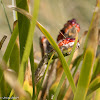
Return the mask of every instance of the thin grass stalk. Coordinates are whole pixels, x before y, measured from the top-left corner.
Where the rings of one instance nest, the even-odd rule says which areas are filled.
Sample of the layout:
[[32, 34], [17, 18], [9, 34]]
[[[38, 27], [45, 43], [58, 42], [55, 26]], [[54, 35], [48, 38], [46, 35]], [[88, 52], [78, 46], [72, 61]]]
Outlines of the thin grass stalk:
[[50, 65], [52, 61], [53, 55], [54, 57], [55, 51], [51, 56], [48, 62], [48, 64], [44, 74], [42, 79], [41, 83], [43, 83], [43, 81], [47, 72]]
[[30, 61], [31, 67], [32, 77], [32, 81], [33, 91], [32, 100], [35, 100], [35, 88], [34, 75], [35, 77], [34, 72], [35, 72], [34, 69], [35, 71], [34, 66], [34, 57], [33, 48], [33, 44], [31, 49], [30, 56]]
[[6, 12], [5, 7], [2, 0], [0, 0], [4, 13], [6, 18], [9, 29], [11, 34], [12, 34], [11, 26], [10, 25], [8, 17]]
[[[13, 18], [15, 22], [17, 20], [16, 15], [16, 13], [13, 9]], [[12, 4], [14, 7], [14, 1], [17, 2], [14, 0], [12, 0]]]

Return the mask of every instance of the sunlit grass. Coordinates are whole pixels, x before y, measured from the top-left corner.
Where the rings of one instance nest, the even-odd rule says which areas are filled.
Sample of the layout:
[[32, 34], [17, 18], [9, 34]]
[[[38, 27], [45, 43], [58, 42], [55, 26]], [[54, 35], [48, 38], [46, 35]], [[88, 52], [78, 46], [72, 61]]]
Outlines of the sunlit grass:
[[[73, 64], [74, 67], [70, 70], [69, 69], [75, 50], [78, 38], [78, 36], [77, 36], [71, 53], [68, 57], [68, 61], [65, 60], [64, 56], [59, 48], [57, 44], [52, 37], [45, 27], [40, 24], [37, 20], [39, 10], [39, 6], [40, 4], [39, 0], [34, 0], [33, 15], [28, 14], [29, 9], [28, 7], [27, 0], [23, 1], [21, 0], [17, 0], [16, 2], [17, 8], [15, 7], [10, 7], [18, 11], [18, 23], [14, 29], [5, 52], [3, 56], [2, 61], [0, 65], [0, 95], [1, 97], [5, 95], [5, 96], [9, 97], [17, 95], [19, 96], [20, 100], [36, 100], [39, 98], [44, 98], [46, 99], [51, 98], [54, 100], [59, 100], [58, 96], [62, 88], [62, 85], [66, 77], [69, 83], [69, 85], [63, 90], [69, 90], [70, 86], [71, 86], [70, 92], [73, 93], [73, 100], [84, 100], [90, 98], [92, 98], [93, 93], [95, 92], [99, 94], [100, 94], [98, 89], [98, 92], [97, 90], [100, 86], [100, 77], [98, 76], [100, 73], [100, 68], [99, 70], [100, 62], [100, 56], [96, 56], [97, 49], [98, 45], [98, 25], [99, 15], [98, 17], [100, 6], [100, 1], [98, 0], [96, 6], [87, 35], [84, 46], [84, 50], [82, 54], [83, 55], [78, 56], [75, 60]], [[34, 34], [35, 26], [37, 26], [39, 30], [43, 33], [50, 43], [55, 51], [57, 53], [64, 71], [58, 85], [55, 87], [57, 87], [55, 92], [55, 89], [49, 92], [50, 87], [53, 86], [54, 82], [51, 81], [53, 80], [47, 80], [48, 84], [47, 85], [48, 93], [43, 84], [45, 82], [46, 73], [49, 77], [51, 75], [49, 71], [49, 66], [51, 66], [51, 70], [53, 66], [54, 65], [49, 65], [51, 64], [51, 60], [55, 60], [51, 58], [53, 58], [54, 54], [53, 54], [48, 62], [48, 64], [45, 72], [38, 84], [35, 84], [35, 77], [34, 72], [35, 74], [34, 61], [34, 55], [33, 48], [34, 50], [33, 42], [33, 38]], [[31, 76], [30, 74], [31, 78], [25, 81], [25, 71], [30, 61]], [[81, 72], [80, 73], [79, 78], [77, 86], [75, 86], [74, 79], [74, 77], [78, 70]], [[8, 92], [6, 89], [7, 85], [6, 82], [8, 83], [11, 88], [10, 87]], [[81, 70], [79, 70], [79, 66], [81, 61], [82, 61], [82, 65], [80, 69]], [[20, 36], [18, 40], [19, 44], [17, 44], [16, 40], [18, 36]], [[52, 83], [49, 88], [48, 86], [49, 82], [52, 82]], [[41, 97], [41, 92], [43, 93], [44, 97]], [[67, 98], [63, 96], [63, 97], [59, 99], [65, 99]], [[14, 63], [14, 57], [16, 57], [16, 61]], [[7, 15], [6, 11], [4, 9], [5, 15]], [[49, 97], [51, 93], [53, 93], [51, 97]], [[18, 75], [18, 77], [16, 77], [16, 72]], [[75, 68], [74, 72], [71, 71]], [[13, 90], [14, 91], [16, 92], [14, 94]], [[16, 68], [14, 68], [15, 66], [16, 64]], [[6, 19], [8, 20], [7, 16]], [[56, 77], [56, 74], [55, 76], [52, 77]], [[69, 98], [71, 95], [70, 93]], [[1, 89], [4, 88], [4, 90]], [[13, 51], [16, 50], [15, 52]], [[8, 68], [9, 65], [9, 70]], [[92, 71], [93, 68], [93, 73]], [[37, 87], [39, 86], [40, 88]]]

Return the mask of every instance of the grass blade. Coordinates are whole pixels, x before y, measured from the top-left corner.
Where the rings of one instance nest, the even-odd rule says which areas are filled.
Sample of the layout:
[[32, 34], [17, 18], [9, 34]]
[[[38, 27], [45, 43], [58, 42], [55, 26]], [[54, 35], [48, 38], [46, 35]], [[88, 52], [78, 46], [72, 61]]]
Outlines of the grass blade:
[[76, 59], [75, 63], [73, 64], [73, 68], [75, 65], [75, 69], [73, 73], [73, 78], [75, 74], [76, 73], [80, 63], [82, 61], [83, 57], [83, 55], [81, 55], [77, 58], [79, 59]]
[[[18, 82], [17, 79], [16, 75], [14, 71], [10, 69], [9, 70], [7, 66], [3, 61], [0, 65], [0, 66], [3, 71], [4, 75], [4, 77], [6, 81], [14, 90], [18, 97], [16, 97], [20, 99], [19, 100], [31, 100], [29, 95], [25, 92]], [[5, 97], [5, 96], [4, 95], [4, 97]], [[22, 98], [23, 98], [24, 99], [22, 99]]]
[[100, 88], [100, 76], [99, 76], [96, 78], [90, 83], [89, 88], [87, 95], [91, 94], [92, 93], [97, 89]]
[[100, 98], [100, 88], [96, 91], [95, 100], [99, 100]]
[[3, 8], [4, 12], [7, 22], [11, 35], [12, 33], [12, 31], [10, 25], [7, 14], [5, 8], [5, 7], [2, 0], [0, 0], [1, 4]]
[[18, 26], [17, 24], [12, 34], [9, 42], [3, 57], [3, 59], [5, 62], [6, 64], [8, 61], [14, 46], [16, 39], [18, 35]]
[[[54, 94], [53, 100], [57, 100], [56, 99], [60, 91], [62, 85], [64, 81], [66, 76], [65, 72], [64, 72], [61, 78], [56, 90]], [[68, 67], [70, 64], [72, 59], [76, 46], [78, 38], [79, 37], [76, 37], [74, 45], [72, 49], [72, 51], [69, 57], [68, 62]]]
[[[25, 69], [26, 69], [26, 65], [22, 62], [22, 58], [23, 56], [26, 43], [29, 30], [30, 24], [30, 22], [26, 17], [19, 13], [17, 13], [18, 19], [18, 23], [19, 33], [19, 37], [20, 51], [20, 59], [21, 65], [19, 70], [18, 79], [20, 80], [21, 86], [23, 84]], [[23, 0], [16, 0], [16, 6], [21, 8], [27, 11], [29, 11], [28, 4], [27, 5], [27, 0], [24, 0], [24, 3]]]
[[19, 47], [17, 43], [18, 42], [16, 42], [12, 51], [10, 58], [9, 64], [11, 69], [13, 69], [17, 74], [18, 76], [20, 62], [20, 58]]
[[86, 96], [88, 89], [91, 78], [91, 75], [92, 65], [94, 61], [95, 57], [98, 44], [98, 26], [99, 16], [100, 4], [100, 0], [97, 0], [97, 2], [95, 10], [93, 14], [92, 20], [89, 28], [85, 42], [84, 49], [84, 54], [85, 54], [81, 70], [79, 79], [76, 91], [74, 98], [74, 100], [84, 100]]
[[[27, 38], [30, 25], [30, 21], [24, 16], [22, 14], [18, 13], [17, 16], [18, 14], [18, 22], [19, 32], [19, 36], [20, 50], [20, 63], [22, 60], [23, 55], [26, 42]], [[27, 5], [27, 0], [24, 0], [24, 3], [23, 0], [16, 0], [16, 6], [23, 9], [27, 11], [29, 11], [28, 4]]]
[[27, 61], [30, 54], [31, 49], [33, 41], [34, 30], [35, 28], [37, 18], [38, 14], [39, 6], [39, 0], [36, 1], [36, 0], [34, 2], [34, 9], [32, 21], [29, 31], [27, 38], [27, 40], [25, 46], [24, 54], [23, 55], [21, 64], [18, 78], [21, 84], [23, 83], [24, 77], [24, 65], [26, 61]]
[[[19, 40], [18, 35], [14, 46], [10, 56], [9, 64], [10, 68], [14, 70], [17, 74], [18, 76], [20, 62], [20, 57], [19, 44]], [[16, 26], [17, 22], [16, 20], [13, 24], [13, 31]]]
[[51, 56], [48, 62], [48, 63], [47, 67], [43, 76], [41, 84], [42, 82], [43, 84], [43, 81], [47, 72], [50, 65], [52, 61], [53, 55], [54, 57], [55, 51]]
[[[8, 44], [5, 52], [3, 56], [2, 61], [5, 61], [3, 62], [7, 63], [10, 57], [12, 51], [15, 44], [16, 39], [18, 34], [18, 26], [17, 24], [11, 36], [10, 40]], [[4, 91], [5, 87], [4, 85], [6, 85], [3, 77], [3, 72], [0, 68], [0, 75], [1, 73], [0, 78], [0, 84], [1, 88], [3, 88]], [[2, 90], [2, 92], [3, 92], [3, 91]], [[5, 93], [6, 93], [6, 92], [5, 91]]]
[[18, 36], [14, 46], [10, 56], [9, 64], [10, 68], [14, 70], [17, 74], [18, 76], [20, 62], [20, 54], [18, 40]]
[[100, 66], [100, 56], [98, 56], [95, 60], [95, 62], [93, 68], [93, 72], [91, 81], [96, 78], [97, 74], [98, 76], [100, 72], [100, 67], [97, 66]]
[[89, 49], [87, 49], [85, 54], [82, 66], [79, 79], [76, 91], [75, 95], [73, 100], [84, 100], [87, 92], [88, 90], [88, 88], [90, 80], [92, 66], [94, 57], [93, 50]]
[[34, 72], [35, 72], [34, 59], [33, 48], [33, 44], [31, 49], [30, 56], [30, 61], [31, 67], [32, 77], [32, 81], [33, 91], [32, 100], [35, 100], [35, 88], [34, 75], [35, 77]]
[[58, 54], [60, 59], [65, 72], [65, 74], [66, 74], [68, 79], [73, 91], [73, 93], [75, 93], [75, 89], [76, 89], [74, 82], [69, 69], [65, 59], [59, 48], [51, 36], [45, 28], [39, 23], [37, 23], [38, 28], [39, 28], [46, 37], [50, 43], [56, 51]]
[[91, 48], [94, 48], [95, 54], [97, 49], [98, 43], [98, 24], [99, 20], [100, 6], [100, 0], [95, 0], [97, 1], [96, 6], [94, 10], [94, 12], [92, 18], [91, 23], [89, 27], [89, 28], [86, 39], [84, 45], [84, 54], [86, 49], [88, 46], [91, 46]]

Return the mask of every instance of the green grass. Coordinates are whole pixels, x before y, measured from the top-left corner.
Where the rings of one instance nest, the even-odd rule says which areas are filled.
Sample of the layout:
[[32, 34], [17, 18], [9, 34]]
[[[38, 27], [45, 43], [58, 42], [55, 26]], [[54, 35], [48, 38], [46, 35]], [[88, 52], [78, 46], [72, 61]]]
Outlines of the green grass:
[[[90, 98], [92, 98], [94, 92], [98, 94], [94, 97], [97, 98], [100, 93], [100, 89], [99, 91], [100, 85], [100, 77], [98, 76], [100, 73], [99, 67], [100, 63], [100, 56], [96, 56], [97, 49], [98, 45], [98, 33], [99, 9], [93, 13], [93, 15], [89, 29], [87, 35], [84, 46], [84, 50], [82, 54], [77, 57], [76, 58], [72, 64], [73, 65], [72, 70], [69, 70], [69, 67], [72, 61], [72, 60], [75, 50], [78, 38], [78, 35], [77, 37], [71, 53], [68, 57], [67, 56], [68, 60], [67, 62], [64, 56], [59, 48], [57, 44], [49, 33], [44, 26], [43, 26], [37, 21], [40, 3], [40, 1], [38, 0], [34, 0], [33, 7], [33, 11], [32, 15], [28, 14], [29, 10], [27, 2], [27, 0], [23, 1], [24, 0], [17, 0], [16, 3], [17, 7], [12, 7], [13, 9], [18, 11], [18, 23], [12, 33], [8, 44], [5, 52], [3, 56], [2, 61], [0, 65], [0, 97], [4, 96], [4, 95], [8, 97], [15, 96], [17, 92], [20, 99], [21, 100], [36, 100], [39, 98], [51, 98], [54, 100], [58, 100], [60, 99], [56, 97], [59, 97], [59, 93], [61, 93], [62, 87], [62, 85], [66, 76], [69, 83], [69, 86], [66, 86], [64, 90], [68, 91], [70, 89], [70, 90], [73, 94], [73, 100], [84, 100]], [[64, 71], [60, 79], [59, 84], [52, 82], [52, 79], [46, 81], [48, 82], [47, 87], [42, 84], [45, 82], [46, 73], [48, 76], [52, 76], [50, 71], [48, 74], [50, 63], [51, 65], [51, 70], [52, 68], [52, 62], [54, 54], [53, 54], [48, 62], [48, 64], [45, 72], [43, 76], [40, 81], [36, 85], [34, 81], [35, 77], [34, 73], [35, 73], [34, 52], [34, 47], [33, 43], [34, 31], [36, 26], [46, 37], [58, 55], [59, 60], [60, 59], [62, 67]], [[31, 79], [26, 81], [24, 81], [25, 73], [27, 66], [28, 62], [30, 62], [30, 68], [32, 73], [31, 78]], [[75, 86], [74, 79], [75, 74], [79, 71], [80, 73], [78, 81], [77, 86]], [[7, 23], [10, 30], [11, 32], [11, 29], [7, 15], [4, 5], [3, 6], [3, 10], [6, 16]], [[45, 89], [44, 93], [47, 93], [42, 95], [47, 96], [45, 97], [41, 97], [39, 92], [44, 90]], [[100, 8], [100, 0], [97, 0], [96, 8]], [[54, 85], [56, 85], [56, 90], [54, 87], [50, 92], [49, 89]], [[61, 100], [66, 99], [66, 97], [62, 96], [62, 98], [60, 97]], [[8, 70], [8, 66], [10, 70], [14, 70], [15, 72]], [[15, 41], [16, 40], [19, 35], [19, 40]], [[8, 87], [10, 86], [9, 90], [7, 90], [7, 85]], [[55, 76], [52, 77], [56, 77], [56, 73], [52, 75], [55, 75]], [[82, 60], [82, 66], [80, 63]], [[16, 78], [16, 75], [18, 75], [18, 78]], [[20, 43], [18, 45], [17, 41]], [[30, 84], [30, 80], [31, 80], [31, 86]], [[51, 83], [49, 87], [48, 84]], [[14, 91], [16, 92], [14, 94], [13, 90]], [[71, 94], [68, 96], [71, 97]], [[71, 86], [71, 90], [70, 88], [70, 85]], [[18, 86], [18, 88], [15, 87]], [[49, 95], [52, 94], [52, 96]], [[57, 67], [56, 70], [57, 72]]]

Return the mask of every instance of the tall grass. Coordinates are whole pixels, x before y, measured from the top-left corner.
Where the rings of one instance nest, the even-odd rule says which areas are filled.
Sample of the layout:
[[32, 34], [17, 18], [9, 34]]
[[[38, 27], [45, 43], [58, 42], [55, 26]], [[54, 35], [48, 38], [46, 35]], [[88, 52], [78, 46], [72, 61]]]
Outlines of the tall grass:
[[[39, 9], [40, 1], [38, 0], [34, 0], [33, 13], [32, 15], [28, 14], [29, 10], [27, 0], [17, 0], [16, 3], [16, 7], [10, 7], [13, 9], [17, 11], [18, 11], [18, 22], [15, 27], [13, 31], [7, 47], [2, 59], [2, 61], [0, 65], [0, 96], [3, 99], [4, 96], [9, 97], [8, 99], [10, 99], [11, 95], [13, 97], [17, 96], [20, 100], [35, 100], [39, 99], [44, 100], [48, 99], [59, 100], [63, 99], [67, 100], [66, 95], [69, 95], [69, 98], [71, 98], [71, 100], [86, 100], [91, 99], [94, 94], [95, 93], [100, 94], [100, 90], [98, 90], [100, 87], [100, 76], [99, 78], [100, 70], [99, 71], [100, 64], [100, 56], [96, 56], [97, 49], [98, 45], [98, 25], [100, 9], [100, 0], [97, 0], [96, 5], [91, 22], [87, 35], [84, 46], [84, 50], [81, 56], [78, 56], [74, 61], [73, 66], [76, 67], [74, 71], [75, 72], [71, 74], [71, 70], [69, 70], [69, 67], [71, 63], [74, 53], [78, 38], [78, 35], [77, 37], [71, 53], [72, 54], [68, 56], [68, 63], [65, 59], [57, 44], [53, 39], [50, 34], [37, 20]], [[48, 65], [44, 75], [42, 79], [36, 85], [34, 80], [35, 78], [35, 74], [34, 76], [35, 70], [34, 54], [33, 49], [34, 49], [33, 42], [34, 32], [36, 25], [40, 31], [44, 34], [54, 49], [57, 53], [64, 71], [61, 75], [61, 77], [58, 86], [56, 83], [56, 90], [54, 87], [51, 92], [50, 87], [54, 86], [54, 83], [50, 77], [53, 75], [54, 77], [54, 73], [51, 73], [56, 69], [53, 69], [53, 64], [50, 65], [53, 55], [51, 57], [49, 61], [48, 60]], [[61, 94], [59, 94], [62, 89], [64, 84], [63, 84], [66, 77], [69, 83], [70, 84], [63, 89], [67, 91], [63, 94], [62, 98], [56, 98]], [[74, 77], [78, 70], [81, 60], [82, 64], [78, 81], [77, 86], [75, 86]], [[25, 80], [26, 75], [25, 72], [27, 68], [29, 62], [30, 62], [30, 66], [32, 77], [30, 76], [31, 78], [29, 80]], [[70, 90], [72, 94], [66, 94], [68, 90]], [[98, 95], [95, 95], [96, 100], [99, 100]], [[51, 71], [49, 71], [49, 66], [51, 66]], [[7, 14], [5, 10], [4, 11], [5, 15], [7, 16]], [[8, 90], [7, 91], [6, 87], [10, 86]], [[16, 59], [16, 61], [14, 61], [14, 56]], [[18, 75], [18, 77], [16, 77], [16, 72]], [[8, 22], [9, 22], [7, 17], [6, 17], [7, 21]], [[3, 4], [3, 9], [5, 9], [4, 6]], [[40, 86], [39, 90], [38, 86]], [[56, 66], [58, 66], [57, 63]], [[47, 74], [48, 76], [45, 75]], [[1, 89], [4, 88], [3, 90]]]

